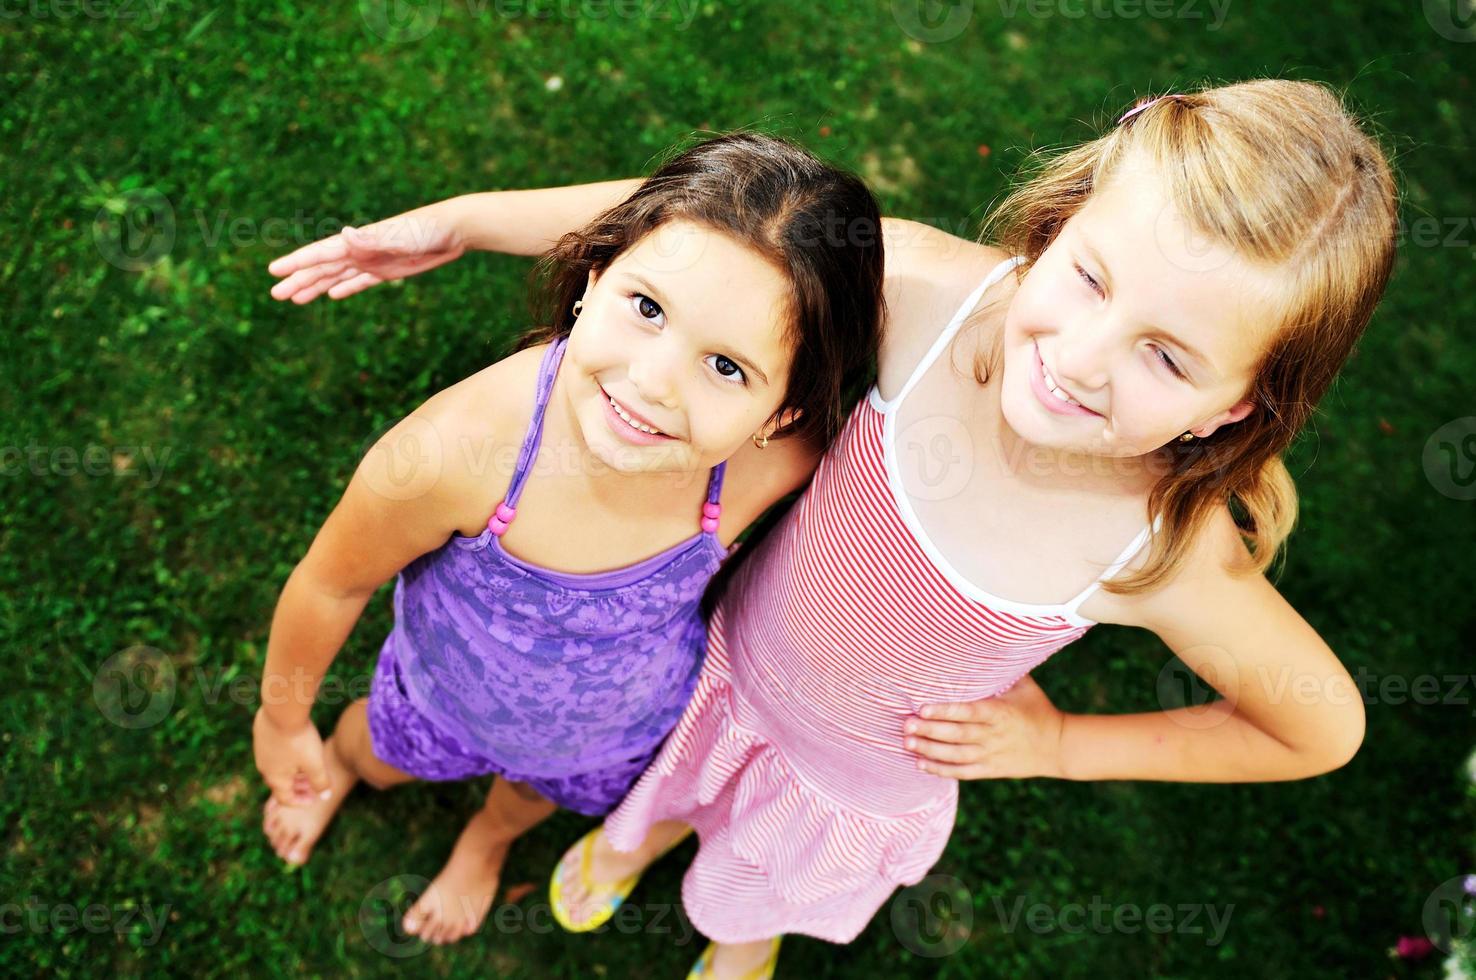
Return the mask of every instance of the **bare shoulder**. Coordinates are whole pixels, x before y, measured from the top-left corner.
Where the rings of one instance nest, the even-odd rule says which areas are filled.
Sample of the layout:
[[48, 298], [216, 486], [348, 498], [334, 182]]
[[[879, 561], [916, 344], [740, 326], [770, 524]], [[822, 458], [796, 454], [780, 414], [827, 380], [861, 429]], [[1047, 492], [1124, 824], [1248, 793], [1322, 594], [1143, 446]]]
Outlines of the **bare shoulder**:
[[538, 370], [547, 344], [517, 352], [436, 393], [402, 421], [408, 441], [394, 449], [403, 459], [418, 455], [435, 478], [437, 504], [451, 509], [452, 518], [458, 527], [473, 527], [484, 523], [509, 486], [523, 435], [531, 421]]
[[878, 383], [884, 397], [893, 397], [960, 305], [990, 272], [1010, 256], [1003, 250], [961, 238], [919, 222], [887, 218], [883, 222], [886, 251], [886, 317], [880, 351]]
[[[1151, 589], [1129, 595], [1114, 595], [1101, 591], [1083, 606], [1083, 614], [1095, 619], [1095, 612], [1102, 612], [1104, 621], [1147, 628], [1161, 633], [1163, 629], [1192, 622], [1206, 606], [1231, 602], [1255, 593], [1274, 590], [1263, 574], [1253, 570], [1249, 551], [1228, 507], [1218, 507], [1195, 533], [1181, 561], [1160, 584]], [[1128, 565], [1124, 572], [1140, 569], [1145, 563], [1149, 549], [1144, 548]], [[1102, 608], [1087, 612], [1094, 603]]]
[[727, 462], [724, 475], [719, 538], [727, 546], [750, 524], [757, 519], [773, 504], [808, 484], [823, 454], [822, 450], [799, 438], [772, 439], [762, 450], [749, 440]]

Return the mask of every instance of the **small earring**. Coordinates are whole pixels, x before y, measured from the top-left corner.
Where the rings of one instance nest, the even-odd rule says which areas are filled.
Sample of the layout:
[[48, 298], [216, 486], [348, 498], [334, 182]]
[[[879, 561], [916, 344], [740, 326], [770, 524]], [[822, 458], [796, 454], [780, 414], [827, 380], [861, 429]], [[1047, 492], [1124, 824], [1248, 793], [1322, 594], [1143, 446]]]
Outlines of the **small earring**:
[[1188, 442], [1194, 439], [1195, 437], [1192, 432], [1186, 431], [1178, 438], [1180, 442]]
[[769, 442], [769, 435], [764, 435], [761, 441], [757, 433], [755, 433], [752, 437], [754, 443], [757, 448], [761, 450], [766, 448]]
[[578, 317], [582, 311], [584, 303], [582, 299], [579, 299], [574, 302], [572, 310], [574, 317]]

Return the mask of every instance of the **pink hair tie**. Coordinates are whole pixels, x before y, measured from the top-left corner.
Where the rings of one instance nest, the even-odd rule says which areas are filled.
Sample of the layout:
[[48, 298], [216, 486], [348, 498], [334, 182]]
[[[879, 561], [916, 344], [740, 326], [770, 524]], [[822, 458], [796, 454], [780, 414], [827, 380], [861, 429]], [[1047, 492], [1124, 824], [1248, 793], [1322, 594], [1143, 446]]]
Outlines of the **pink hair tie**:
[[1171, 94], [1153, 98], [1140, 103], [1136, 106], [1124, 113], [1116, 123], [1121, 125], [1133, 117], [1161, 101], [1168, 99], [1176, 100], [1180, 97], [1176, 94]]

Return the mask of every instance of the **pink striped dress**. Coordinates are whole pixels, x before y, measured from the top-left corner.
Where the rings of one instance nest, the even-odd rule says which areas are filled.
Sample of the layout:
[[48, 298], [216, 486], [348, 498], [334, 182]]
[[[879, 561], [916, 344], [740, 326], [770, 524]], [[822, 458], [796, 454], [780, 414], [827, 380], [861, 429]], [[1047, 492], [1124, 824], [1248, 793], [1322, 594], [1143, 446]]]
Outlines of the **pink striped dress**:
[[903, 743], [902, 723], [925, 703], [981, 699], [1001, 693], [1092, 625], [1076, 611], [1101, 581], [1116, 573], [1147, 539], [1146, 528], [1093, 585], [1063, 605], [1032, 605], [1000, 600], [965, 581], [927, 538], [903, 490], [895, 457], [897, 408], [949, 343], [987, 288], [1011, 269], [1013, 259], [996, 268], [959, 309], [892, 403], [874, 389], [858, 404], [801, 498], [740, 569], [712, 619], [706, 660], [692, 699], [652, 764], [604, 824], [615, 849], [634, 850], [655, 821], [678, 818], [696, 828], [700, 850], [683, 879], [682, 900], [694, 924], [711, 939], [735, 944], [796, 932], [839, 943], [854, 940], [897, 887], [920, 881], [943, 852], [955, 821], [958, 781], [922, 772]]

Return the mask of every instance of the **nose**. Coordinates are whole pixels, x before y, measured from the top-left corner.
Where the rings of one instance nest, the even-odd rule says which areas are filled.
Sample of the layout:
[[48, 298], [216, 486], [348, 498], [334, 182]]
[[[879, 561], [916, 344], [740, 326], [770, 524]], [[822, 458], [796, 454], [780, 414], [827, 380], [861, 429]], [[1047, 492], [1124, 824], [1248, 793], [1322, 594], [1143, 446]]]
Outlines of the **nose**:
[[1115, 343], [1113, 326], [1109, 321], [1082, 316], [1059, 335], [1055, 347], [1055, 362], [1052, 369], [1061, 383], [1078, 391], [1100, 389], [1107, 384], [1112, 353]]
[[671, 409], [676, 407], [676, 371], [673, 363], [676, 344], [654, 342], [645, 344], [631, 359], [628, 369], [628, 375], [638, 394], [645, 404]]

